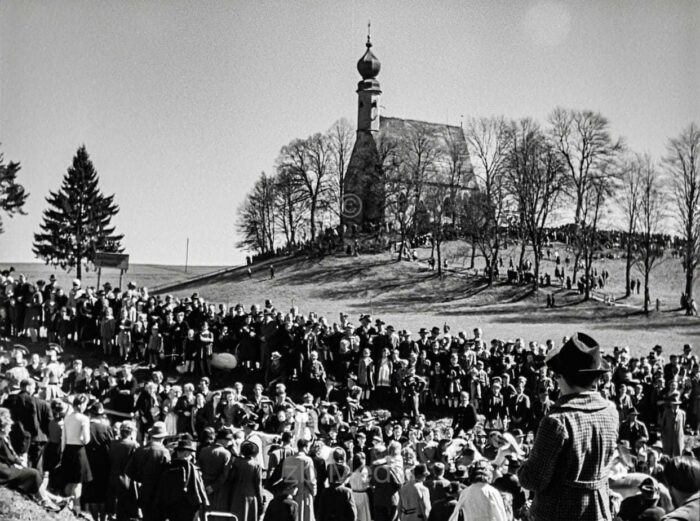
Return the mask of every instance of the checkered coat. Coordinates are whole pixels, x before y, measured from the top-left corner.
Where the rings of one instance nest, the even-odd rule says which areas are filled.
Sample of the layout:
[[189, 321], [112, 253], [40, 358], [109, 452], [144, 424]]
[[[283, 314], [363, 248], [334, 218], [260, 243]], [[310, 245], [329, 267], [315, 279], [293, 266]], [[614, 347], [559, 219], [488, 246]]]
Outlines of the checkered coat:
[[557, 401], [548, 415], [540, 423], [531, 453], [518, 472], [521, 486], [535, 493], [530, 513], [534, 521], [608, 521], [612, 519], [609, 504], [608, 472], [618, 436], [619, 420], [618, 413], [614, 403], [606, 400], [597, 392], [590, 391], [582, 393], [564, 396]]

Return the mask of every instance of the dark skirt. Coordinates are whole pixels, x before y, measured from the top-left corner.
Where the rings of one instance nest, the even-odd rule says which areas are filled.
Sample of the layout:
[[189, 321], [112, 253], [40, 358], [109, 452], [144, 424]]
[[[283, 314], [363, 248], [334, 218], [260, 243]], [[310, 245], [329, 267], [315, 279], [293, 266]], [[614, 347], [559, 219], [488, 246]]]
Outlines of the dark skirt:
[[81, 445], [67, 445], [64, 447], [61, 464], [62, 474], [65, 483], [89, 483], [93, 478], [89, 462], [86, 453], [85, 446]]

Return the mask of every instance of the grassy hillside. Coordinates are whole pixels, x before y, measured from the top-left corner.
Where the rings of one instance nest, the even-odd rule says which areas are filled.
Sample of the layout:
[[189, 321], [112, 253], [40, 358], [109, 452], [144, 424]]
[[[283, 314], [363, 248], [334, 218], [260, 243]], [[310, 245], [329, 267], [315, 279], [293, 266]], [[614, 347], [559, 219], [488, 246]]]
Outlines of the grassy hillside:
[[[490, 288], [469, 269], [470, 251], [462, 244], [448, 244], [445, 249], [449, 268], [442, 280], [426, 264], [431, 249], [425, 248], [418, 250], [419, 261], [397, 263], [389, 253], [351, 257], [342, 256], [311, 260], [299, 259], [275, 265], [276, 277], [270, 280], [268, 267], [255, 271], [250, 278], [245, 275], [226, 275], [209, 282], [192, 284], [178, 291], [178, 295], [190, 295], [195, 291], [211, 301], [232, 305], [239, 302], [247, 306], [270, 298], [276, 307], [285, 310], [296, 304], [305, 313], [313, 310], [335, 322], [340, 312], [348, 312], [356, 322], [360, 313], [369, 312], [400, 328], [407, 328], [416, 333], [420, 327], [449, 324], [453, 331], [482, 327], [486, 337], [515, 338], [543, 341], [548, 338], [558, 338], [578, 330], [589, 331], [607, 346], [626, 345], [645, 352], [657, 342], [675, 351], [685, 343], [700, 343], [700, 318], [682, 316], [676, 309], [683, 276], [676, 259], [663, 263], [656, 275], [652, 296], [662, 298], [662, 312], [645, 316], [638, 311], [641, 300], [636, 296], [611, 308], [596, 302], [584, 302], [575, 294], [558, 287], [546, 288], [534, 295], [525, 287], [500, 284]], [[620, 297], [624, 286], [624, 260], [605, 261], [600, 262], [611, 274], [610, 290]], [[546, 295], [551, 292], [556, 295], [557, 309], [545, 308]], [[554, 261], [545, 261], [543, 269], [554, 273]], [[476, 268], [483, 268], [483, 260], [477, 258]], [[507, 253], [503, 258], [507, 267]]]

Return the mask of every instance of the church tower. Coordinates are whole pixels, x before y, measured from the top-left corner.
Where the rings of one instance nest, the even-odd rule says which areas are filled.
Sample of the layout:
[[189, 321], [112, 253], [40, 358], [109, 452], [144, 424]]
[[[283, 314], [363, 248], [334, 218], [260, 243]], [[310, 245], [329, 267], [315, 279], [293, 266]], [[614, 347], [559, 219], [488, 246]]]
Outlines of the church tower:
[[381, 164], [378, 153], [376, 140], [380, 129], [380, 100], [381, 90], [377, 77], [380, 71], [380, 62], [371, 50], [372, 44], [368, 33], [365, 52], [356, 65], [361, 78], [357, 86], [358, 102], [358, 113], [356, 138], [344, 182], [344, 191], [341, 212], [341, 222], [347, 227], [363, 232], [375, 232], [384, 222], [385, 190]]
[[363, 79], [358, 84], [357, 92], [358, 96], [358, 115], [357, 132], [369, 132], [376, 133], [379, 129], [379, 99], [381, 94], [380, 85], [376, 78], [380, 71], [381, 65], [379, 61], [371, 50], [372, 44], [368, 33], [366, 46], [367, 50], [357, 63], [357, 69]]

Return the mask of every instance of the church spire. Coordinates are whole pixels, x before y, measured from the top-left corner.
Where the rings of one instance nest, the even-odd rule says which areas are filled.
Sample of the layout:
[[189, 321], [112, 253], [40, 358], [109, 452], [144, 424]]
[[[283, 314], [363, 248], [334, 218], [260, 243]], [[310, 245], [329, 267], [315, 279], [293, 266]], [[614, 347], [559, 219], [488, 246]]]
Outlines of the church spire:
[[371, 25], [368, 21], [368, 30], [366, 46], [367, 49], [364, 55], [360, 59], [357, 64], [357, 69], [364, 80], [375, 79], [379, 72], [380, 72], [381, 64], [377, 58], [372, 52], [371, 49], [372, 46], [370, 33]]
[[357, 126], [358, 132], [377, 132], [379, 129], [379, 97], [381, 93], [379, 81], [376, 79], [381, 69], [381, 65], [379, 61], [372, 51], [371, 32], [371, 24], [368, 23], [366, 50], [364, 54], [357, 63], [357, 69], [363, 79], [358, 84], [358, 124]]

